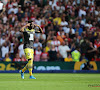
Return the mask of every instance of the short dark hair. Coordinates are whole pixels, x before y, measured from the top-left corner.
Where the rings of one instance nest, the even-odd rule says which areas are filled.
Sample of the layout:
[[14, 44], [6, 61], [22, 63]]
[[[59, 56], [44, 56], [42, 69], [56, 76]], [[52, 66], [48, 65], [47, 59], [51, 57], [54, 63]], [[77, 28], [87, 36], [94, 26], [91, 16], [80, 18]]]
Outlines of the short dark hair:
[[28, 23], [32, 23], [31, 19], [30, 21], [29, 19]]
[[28, 29], [31, 30], [32, 28], [31, 24], [32, 26], [32, 21], [30, 21], [32, 20], [28, 21], [28, 23], [31, 23], [29, 27], [28, 25]]

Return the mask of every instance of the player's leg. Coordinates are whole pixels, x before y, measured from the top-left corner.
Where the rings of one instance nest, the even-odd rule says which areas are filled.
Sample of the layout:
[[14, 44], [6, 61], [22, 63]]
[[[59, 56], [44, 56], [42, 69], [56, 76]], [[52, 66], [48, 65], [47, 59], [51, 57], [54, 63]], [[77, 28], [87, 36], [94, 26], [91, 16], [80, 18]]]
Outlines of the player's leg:
[[28, 59], [28, 68], [30, 76], [32, 76], [32, 72], [33, 64], [33, 58], [29, 58], [31, 59]]
[[22, 70], [23, 74], [28, 68], [28, 65], [26, 63], [26, 65]]
[[35, 77], [32, 76], [32, 72], [33, 64], [33, 57], [34, 53], [33, 49], [27, 48], [25, 49], [24, 50], [26, 58], [28, 61], [27, 65], [22, 69], [22, 72], [26, 72], [24, 71], [28, 69], [29, 71], [30, 77], [33, 77], [33, 78], [30, 79], [35, 79]]
[[[21, 78], [24, 79], [24, 73], [28, 68], [28, 64], [26, 64], [26, 65], [23, 69], [19, 71], [21, 74]], [[28, 50], [24, 50], [25, 56], [27, 60], [27, 53], [26, 55], [27, 51]]]
[[30, 61], [32, 57], [33, 59], [33, 56], [31, 54], [34, 52], [30, 52], [33, 50], [29, 48], [25, 48], [27, 49], [24, 49], [25, 56], [28, 61], [28, 62], [24, 68], [23, 67], [22, 72], [24, 72], [28, 69], [29, 63], [32, 63]]
[[21, 78], [24, 79], [24, 71], [23, 73], [21, 69], [19, 72], [21, 73]]
[[[25, 67], [21, 70], [20, 69], [21, 77], [23, 80], [24, 78], [24, 73], [28, 68], [28, 66], [29, 60]], [[31, 54], [30, 49], [26, 48], [27, 49], [24, 49], [25, 56], [27, 60], [30, 58], [29, 55], [30, 52]]]

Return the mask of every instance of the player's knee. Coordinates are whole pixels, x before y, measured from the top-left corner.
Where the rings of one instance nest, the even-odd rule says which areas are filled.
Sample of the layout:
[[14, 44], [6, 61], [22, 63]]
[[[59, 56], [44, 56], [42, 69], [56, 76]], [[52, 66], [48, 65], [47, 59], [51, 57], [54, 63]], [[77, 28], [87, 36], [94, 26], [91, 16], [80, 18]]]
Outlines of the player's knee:
[[32, 64], [28, 64], [28, 68], [33, 68], [33, 65]]

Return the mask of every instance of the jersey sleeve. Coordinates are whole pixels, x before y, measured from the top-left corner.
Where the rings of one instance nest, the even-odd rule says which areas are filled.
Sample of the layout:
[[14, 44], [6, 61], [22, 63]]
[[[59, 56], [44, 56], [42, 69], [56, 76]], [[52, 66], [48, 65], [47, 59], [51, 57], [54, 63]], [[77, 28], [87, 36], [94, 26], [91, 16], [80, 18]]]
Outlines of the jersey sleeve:
[[[40, 30], [36, 30], [35, 28], [35, 33], [42, 33], [40, 29], [41, 28], [37, 28]], [[41, 32], [38, 32], [39, 31]]]

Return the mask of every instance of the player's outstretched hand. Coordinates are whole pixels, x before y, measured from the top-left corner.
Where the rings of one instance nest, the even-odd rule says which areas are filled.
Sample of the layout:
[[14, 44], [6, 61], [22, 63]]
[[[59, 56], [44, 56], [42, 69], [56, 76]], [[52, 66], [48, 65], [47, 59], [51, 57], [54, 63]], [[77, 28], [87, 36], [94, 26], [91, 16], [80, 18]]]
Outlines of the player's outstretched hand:
[[41, 27], [39, 25], [35, 24], [33, 25], [36, 26], [40, 28], [40, 31], [38, 32], [43, 33], [43, 31]]
[[30, 23], [27, 24], [20, 29], [21, 32], [24, 32], [24, 29], [28, 26], [30, 26]]

